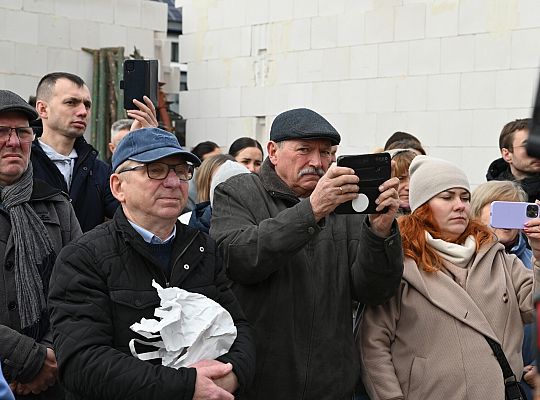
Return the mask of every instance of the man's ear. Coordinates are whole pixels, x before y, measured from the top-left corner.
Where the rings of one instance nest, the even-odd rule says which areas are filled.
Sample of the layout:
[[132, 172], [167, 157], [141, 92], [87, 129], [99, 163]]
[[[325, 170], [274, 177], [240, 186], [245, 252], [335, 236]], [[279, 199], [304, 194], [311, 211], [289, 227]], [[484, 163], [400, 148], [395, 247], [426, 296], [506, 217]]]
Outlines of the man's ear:
[[268, 157], [274, 166], [277, 162], [277, 157], [276, 153], [279, 151], [279, 147], [277, 143], [273, 141], [269, 141], [267, 145], [267, 151]]
[[36, 110], [38, 113], [40, 118], [43, 119], [47, 119], [48, 117], [48, 108], [47, 103], [42, 100], [37, 100], [36, 103]]
[[513, 155], [511, 151], [510, 150], [506, 148], [502, 148], [501, 151], [502, 158], [508, 163], [511, 164]]
[[123, 182], [119, 175], [115, 173], [113, 173], [110, 177], [110, 187], [112, 195], [121, 203], [123, 203], [125, 199], [125, 194], [122, 186]]
[[110, 152], [111, 152], [111, 155], [114, 151], [116, 146], [112, 143], [108, 143], [108, 147]]

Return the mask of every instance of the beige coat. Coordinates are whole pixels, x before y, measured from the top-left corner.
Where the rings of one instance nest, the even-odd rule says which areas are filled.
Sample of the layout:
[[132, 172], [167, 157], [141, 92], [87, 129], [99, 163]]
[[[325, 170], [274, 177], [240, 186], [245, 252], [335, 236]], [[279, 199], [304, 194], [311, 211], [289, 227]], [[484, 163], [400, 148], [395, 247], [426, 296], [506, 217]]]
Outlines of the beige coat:
[[[484, 246], [478, 253], [470, 266], [465, 290], [442, 272], [429, 273], [419, 269], [412, 259], [406, 258], [403, 277], [398, 294], [385, 305], [367, 307], [362, 320], [359, 341], [363, 366], [363, 379], [372, 400], [385, 399], [432, 400], [504, 400], [503, 376], [499, 365], [483, 335], [486, 335], [500, 343], [516, 376], [520, 379], [522, 374], [521, 348], [523, 337], [523, 321], [530, 322], [533, 318], [533, 275], [515, 256], [506, 254], [501, 244], [495, 243]], [[534, 273], [536, 283], [540, 277], [540, 268], [535, 266]]]

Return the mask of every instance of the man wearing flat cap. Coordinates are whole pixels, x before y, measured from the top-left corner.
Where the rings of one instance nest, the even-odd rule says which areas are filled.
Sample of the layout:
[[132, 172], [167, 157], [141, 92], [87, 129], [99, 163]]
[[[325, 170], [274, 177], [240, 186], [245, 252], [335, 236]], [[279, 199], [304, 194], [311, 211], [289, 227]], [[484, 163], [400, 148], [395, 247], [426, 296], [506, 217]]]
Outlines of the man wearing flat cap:
[[219, 185], [214, 192], [213, 218], [210, 233], [217, 241], [225, 259], [228, 276], [234, 282], [232, 287], [249, 321], [255, 326], [257, 356], [255, 380], [245, 399], [294, 399], [333, 400], [350, 399], [360, 375], [359, 355], [353, 338], [352, 307], [353, 300], [366, 304], [384, 303], [397, 289], [403, 269], [401, 242], [395, 219], [399, 204], [397, 193], [398, 179], [393, 177], [381, 186], [377, 210], [388, 210], [368, 217], [357, 215], [336, 215], [333, 211], [339, 204], [356, 199], [360, 181], [352, 169], [331, 165], [331, 147], [340, 143], [340, 135], [328, 121], [316, 112], [306, 109], [293, 109], [278, 115], [273, 122], [267, 147], [268, 155], [259, 174], [238, 175]]
[[31, 146], [34, 134], [28, 123], [38, 118], [37, 111], [16, 94], [7, 90], [0, 90], [0, 255], [0, 294], [0, 361], [4, 375], [17, 399], [31, 398], [36, 399], [63, 399], [63, 392], [57, 382], [57, 366], [55, 352], [50, 331], [49, 315], [46, 301], [49, 288], [49, 281], [56, 256], [64, 245], [82, 234], [73, 209], [66, 195], [42, 181], [34, 178], [30, 158]]
[[[249, 325], [228, 285], [215, 242], [205, 234], [177, 221], [187, 201], [188, 181], [192, 178], [193, 168], [201, 163], [197, 157], [180, 146], [175, 136], [158, 128], [145, 128], [131, 132], [119, 144], [112, 158], [111, 192], [121, 205], [111, 220], [86, 233], [62, 251], [53, 270], [49, 300], [54, 342], [57, 349], [60, 380], [71, 398], [82, 399], [218, 399], [229, 400], [234, 398], [232, 393], [243, 391], [252, 379], [254, 366], [254, 346]], [[175, 369], [133, 357], [129, 348], [130, 339], [141, 338], [129, 327], [143, 318], [151, 319], [161, 300], [152, 285], [153, 279], [162, 287], [177, 287], [202, 294], [216, 301], [229, 311], [237, 329], [237, 338], [228, 352], [215, 360], [203, 360], [192, 367]]]

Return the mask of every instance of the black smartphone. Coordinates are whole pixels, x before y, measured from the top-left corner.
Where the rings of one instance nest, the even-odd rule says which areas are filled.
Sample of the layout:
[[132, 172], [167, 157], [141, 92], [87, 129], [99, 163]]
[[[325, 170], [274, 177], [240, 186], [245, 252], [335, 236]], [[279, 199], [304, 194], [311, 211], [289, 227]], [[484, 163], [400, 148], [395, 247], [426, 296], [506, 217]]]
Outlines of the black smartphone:
[[137, 109], [132, 100], [136, 99], [144, 103], [143, 96], [145, 95], [150, 98], [155, 107], [157, 107], [158, 97], [158, 60], [150, 60], [130, 59], [124, 61], [123, 68], [123, 79], [120, 83], [120, 88], [124, 90], [124, 108], [127, 110]]
[[375, 210], [378, 205], [374, 202], [380, 194], [379, 190], [379, 186], [386, 181], [391, 178], [391, 157], [389, 153], [376, 153], [372, 154], [350, 155], [344, 155], [337, 158], [337, 165], [347, 167], [354, 169], [355, 173], [359, 178], [359, 195], [355, 200], [344, 203], [338, 206], [334, 211], [339, 214], [353, 214], [360, 213], [365, 214], [384, 213], [386, 209], [378, 212]]

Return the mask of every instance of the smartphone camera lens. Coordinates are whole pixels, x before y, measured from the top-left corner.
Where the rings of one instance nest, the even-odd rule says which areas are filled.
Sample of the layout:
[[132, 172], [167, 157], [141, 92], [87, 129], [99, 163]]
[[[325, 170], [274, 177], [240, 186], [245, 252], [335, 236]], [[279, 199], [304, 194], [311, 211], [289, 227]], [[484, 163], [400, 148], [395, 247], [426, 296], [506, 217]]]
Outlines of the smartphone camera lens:
[[539, 213], [537, 205], [528, 205], [526, 209], [526, 214], [528, 218], [537, 218]]
[[126, 71], [130, 72], [134, 70], [134, 63], [127, 61], [126, 60], [125, 67]]

